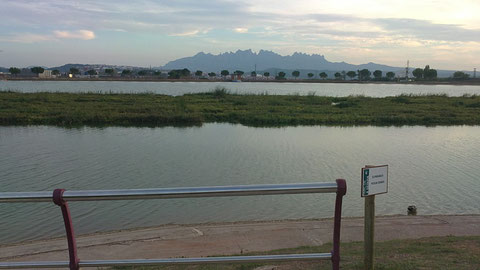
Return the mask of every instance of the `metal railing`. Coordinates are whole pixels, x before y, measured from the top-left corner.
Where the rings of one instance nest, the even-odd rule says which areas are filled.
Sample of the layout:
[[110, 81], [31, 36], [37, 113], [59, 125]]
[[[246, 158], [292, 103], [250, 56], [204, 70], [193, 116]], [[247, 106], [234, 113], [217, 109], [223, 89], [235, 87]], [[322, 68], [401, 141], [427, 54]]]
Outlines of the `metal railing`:
[[[263, 262], [294, 261], [331, 260], [333, 270], [339, 269], [340, 255], [340, 232], [342, 199], [346, 192], [346, 181], [338, 178], [336, 182], [322, 183], [288, 184], [260, 185], [226, 186], [181, 188], [140, 189], [126, 190], [106, 190], [66, 191], [62, 189], [57, 189], [52, 192], [8, 192], [0, 193], [0, 203], [39, 202], [53, 202], [61, 208], [66, 231], [69, 254], [69, 261], [10, 262], [0, 262], [0, 269], [39, 268], [69, 268], [73, 270], [77, 270], [81, 267], [135, 266], [151, 266], [181, 264], [207, 264], [230, 263]], [[79, 260], [71, 216], [67, 201], [127, 200], [212, 197], [266, 195], [291, 194], [304, 194], [306, 193], [336, 193], [333, 240], [333, 249], [331, 253], [296, 254], [276, 255], [246, 256], [214, 257], [185, 258], [149, 259], [115, 260], [96, 260], [90, 261]]]

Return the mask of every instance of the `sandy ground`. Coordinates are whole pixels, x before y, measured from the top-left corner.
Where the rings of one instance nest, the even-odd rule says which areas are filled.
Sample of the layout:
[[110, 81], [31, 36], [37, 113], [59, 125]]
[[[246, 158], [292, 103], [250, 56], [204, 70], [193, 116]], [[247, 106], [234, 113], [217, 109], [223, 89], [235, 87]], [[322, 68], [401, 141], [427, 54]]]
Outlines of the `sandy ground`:
[[[328, 242], [332, 242], [333, 224], [332, 218], [322, 220], [296, 220], [257, 222], [246, 222], [211, 224], [185, 225], [170, 225], [144, 229], [120, 231], [87, 235], [77, 237], [78, 252], [81, 260], [108, 259], [145, 259], [175, 257], [197, 257], [213, 255], [225, 255], [256, 251], [266, 251], [274, 249], [289, 248], [312, 245], [321, 245]], [[396, 239], [411, 239], [432, 236], [442, 236], [453, 235], [457, 236], [474, 235], [480, 235], [480, 215], [464, 215], [460, 216], [389, 216], [376, 218], [376, 241], [382, 241]], [[68, 256], [66, 239], [56, 239], [0, 246], [0, 261], [32, 261], [51, 260], [68, 261]], [[363, 241], [363, 218], [343, 218], [341, 237], [342, 242]]]

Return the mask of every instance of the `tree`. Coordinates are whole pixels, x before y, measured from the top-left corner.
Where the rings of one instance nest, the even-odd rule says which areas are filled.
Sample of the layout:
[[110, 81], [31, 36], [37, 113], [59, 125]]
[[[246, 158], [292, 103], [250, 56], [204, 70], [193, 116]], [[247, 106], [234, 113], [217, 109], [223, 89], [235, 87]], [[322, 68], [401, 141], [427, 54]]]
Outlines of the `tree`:
[[423, 76], [424, 70], [420, 68], [415, 68], [417, 69], [413, 70], [412, 75], [418, 80], [423, 78]]
[[334, 75], [336, 80], [337, 79], [338, 80], [342, 78], [342, 76], [340, 72], [336, 72]]
[[121, 74], [123, 75], [121, 76], [127, 76], [131, 75], [132, 71], [127, 69], [126, 69], [124, 70], [123, 70]]
[[70, 73], [74, 75], [79, 74], [80, 74], [80, 73], [79, 69], [73, 67], [71, 68], [70, 69]]
[[252, 71], [251, 73], [251, 77], [252, 77], [256, 78], [257, 74], [255, 71]]
[[203, 75], [203, 71], [199, 70], [198, 69], [195, 73], [195, 76], [199, 77]]
[[266, 77], [269, 77], [270, 75], [270, 73], [268, 72], [264, 72], [264, 74], [262, 74]]
[[17, 74], [18, 74], [22, 71], [18, 68], [14, 67], [10, 67], [9, 70], [9, 71], [12, 75], [17, 76]]
[[426, 65], [423, 71], [423, 77], [428, 80], [432, 80], [437, 78], [437, 71], [434, 69], [432, 69], [428, 66], [430, 65]]
[[357, 76], [356, 72], [354, 71], [349, 71], [345, 74], [351, 79], [352, 79]]
[[208, 76], [211, 77], [215, 77], [216, 75], [216, 73], [215, 72], [212, 72], [208, 73]]
[[393, 80], [394, 76], [395, 78], [395, 73], [390, 71], [391, 72], [387, 72], [386, 75], [386, 76], [389, 80]]
[[310, 78], [311, 78], [315, 75], [313, 73], [309, 73], [306, 75]]
[[32, 69], [31, 67], [31, 72], [32, 72], [38, 75], [39, 74], [44, 72], [44, 68], [40, 67], [33, 67]]
[[222, 70], [221, 73], [222, 76], [225, 77], [229, 75], [229, 71], [227, 70]]
[[105, 74], [112, 75], [114, 74], [114, 69], [106, 69], [104, 70]]
[[161, 76], [162, 74], [162, 72], [160, 71], [155, 71], [153, 74], [156, 76]]
[[95, 70], [91, 69], [92, 70], [88, 70], [87, 73], [87, 74], [91, 76], [96, 75], [97, 75], [97, 72]]
[[186, 77], [190, 76], [191, 73], [189, 69], [185, 68], [181, 70], [180, 71], [181, 76]]
[[52, 75], [59, 75], [60, 73], [60, 71], [56, 69], [54, 70], [52, 70]]
[[295, 78], [295, 80], [298, 76], [299, 78], [300, 72], [297, 70], [296, 70], [292, 72], [292, 76], [296, 77]]
[[326, 72], [322, 72], [318, 75], [324, 80], [325, 80], [328, 76]]
[[168, 73], [168, 78], [171, 79], [179, 79], [181, 77], [186, 77], [190, 76], [190, 71], [188, 69], [184, 68], [185, 69], [180, 69], [172, 70], [169, 72]]
[[360, 80], [370, 80], [370, 78], [371, 72], [367, 69], [363, 69], [359, 71], [359, 76]]
[[382, 77], [382, 71], [380, 70], [376, 70], [373, 72], [373, 76], [374, 76], [376, 80], [380, 80]]
[[140, 76], [146, 76], [148, 74], [147, 70], [141, 70], [136, 73]]
[[453, 75], [453, 79], [456, 80], [463, 80], [468, 79], [470, 75], [461, 71], [456, 71]]
[[281, 71], [281, 73], [280, 71], [276, 77], [277, 80], [284, 80], [286, 75], [286, 73]]
[[236, 75], [240, 75], [241, 77], [244, 73], [244, 71], [238, 70], [237, 69], [234, 73]]

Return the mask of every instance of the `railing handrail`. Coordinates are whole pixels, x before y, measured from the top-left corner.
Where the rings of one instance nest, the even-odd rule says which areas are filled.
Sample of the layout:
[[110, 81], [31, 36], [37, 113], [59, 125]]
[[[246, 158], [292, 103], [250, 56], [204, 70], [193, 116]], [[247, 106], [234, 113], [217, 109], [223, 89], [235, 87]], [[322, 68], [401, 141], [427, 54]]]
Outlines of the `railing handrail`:
[[[83, 190], [75, 191], [65, 190], [62, 197], [66, 201], [87, 201], [110, 200], [126, 200], [149, 199], [195, 198], [202, 197], [250, 196], [255, 195], [301, 194], [304, 193], [333, 193], [337, 191], [337, 182], [316, 182], [314, 183], [280, 184], [256, 185], [221, 186], [201, 187], [162, 188], [144, 189], [129, 189], [107, 190]], [[52, 191], [41, 191], [39, 192], [6, 192], [0, 193], [0, 203], [17, 202], [52, 202]]]
[[[207, 257], [187, 258], [146, 259], [113, 260], [85, 260], [79, 261], [79, 267], [103, 267], [126, 266], [153, 266], [179, 264], [183, 265], [192, 264], [211, 264], [234, 263], [247, 263], [270, 262], [301, 261], [324, 260], [331, 259], [332, 255], [331, 253], [311, 253], [307, 254], [292, 254], [270, 255], [244, 256]], [[0, 262], [0, 269], [42, 268], [69, 268], [69, 261], [55, 261], [47, 262], [37, 261], [35, 262]]]
[[[340, 259], [340, 232], [342, 199], [346, 192], [346, 181], [338, 178], [335, 182], [330, 182], [291, 184], [250, 185], [232, 186], [192, 187], [173, 188], [101, 190], [67, 191], [60, 189], [56, 189], [52, 192], [43, 191], [39, 192], [6, 192], [0, 193], [0, 203], [25, 202], [52, 202], [61, 208], [65, 226], [70, 260], [66, 262], [62, 261], [26, 262], [0, 262], [0, 269], [21, 268], [62, 268], [67, 266], [72, 270], [78, 270], [80, 267], [134, 265], [192, 264], [246, 262], [265, 262], [299, 260], [314, 260], [331, 259], [333, 269], [338, 270]], [[289, 194], [322, 193], [329, 193], [336, 192], [333, 239], [333, 249], [331, 253], [300, 254], [266, 255], [252, 256], [209, 257], [205, 258], [180, 258], [136, 260], [108, 260], [80, 261], [77, 252], [76, 241], [68, 201], [124, 200], [143, 199], [160, 199], [183, 198], [214, 197]]]

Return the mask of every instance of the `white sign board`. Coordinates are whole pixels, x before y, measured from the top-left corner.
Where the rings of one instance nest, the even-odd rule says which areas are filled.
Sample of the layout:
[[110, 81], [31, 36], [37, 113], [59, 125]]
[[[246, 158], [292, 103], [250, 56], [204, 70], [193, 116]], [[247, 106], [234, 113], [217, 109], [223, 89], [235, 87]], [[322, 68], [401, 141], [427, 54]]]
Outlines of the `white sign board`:
[[362, 197], [370, 196], [378, 194], [387, 193], [388, 191], [388, 165], [383, 165], [381, 166], [367, 166], [363, 169], [362, 167], [361, 194]]

